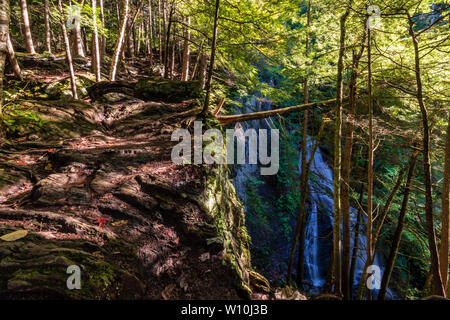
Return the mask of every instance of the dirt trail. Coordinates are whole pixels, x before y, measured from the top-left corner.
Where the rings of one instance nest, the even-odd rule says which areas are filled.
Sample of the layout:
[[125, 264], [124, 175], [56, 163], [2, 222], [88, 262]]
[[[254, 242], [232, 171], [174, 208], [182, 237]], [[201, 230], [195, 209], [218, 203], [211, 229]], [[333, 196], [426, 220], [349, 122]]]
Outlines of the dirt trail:
[[[171, 103], [141, 100], [122, 93], [104, 93], [102, 99], [95, 103], [52, 101], [28, 102], [49, 118], [42, 134], [45, 141], [24, 140], [13, 149], [0, 151], [0, 170], [4, 183], [0, 188], [0, 235], [19, 229], [26, 229], [30, 233], [24, 238], [11, 242], [0, 241], [0, 298], [19, 298], [170, 299], [233, 299], [247, 296], [237, 284], [241, 281], [232, 267], [223, 260], [224, 244], [217, 240], [220, 235], [213, 217], [208, 213], [203, 204], [209, 172], [212, 168], [174, 164], [170, 158], [172, 143], [170, 137], [173, 131], [193, 116], [194, 100]], [[66, 286], [68, 264], [81, 266], [82, 290], [68, 290]], [[231, 227], [233, 232], [242, 228], [243, 220], [238, 216]], [[255, 273], [239, 275], [254, 282]], [[233, 252], [237, 256], [244, 256], [244, 252]]]

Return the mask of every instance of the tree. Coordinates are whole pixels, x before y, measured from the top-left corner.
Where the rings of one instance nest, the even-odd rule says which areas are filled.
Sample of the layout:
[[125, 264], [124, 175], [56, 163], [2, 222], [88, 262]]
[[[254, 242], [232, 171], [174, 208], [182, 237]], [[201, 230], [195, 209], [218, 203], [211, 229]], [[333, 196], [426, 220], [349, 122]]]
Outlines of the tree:
[[190, 30], [189, 26], [191, 22], [191, 18], [190, 15], [187, 19], [187, 21], [188, 27], [185, 28], [184, 37], [183, 54], [182, 71], [181, 80], [186, 82], [189, 78], [189, 70], [190, 50]]
[[21, 14], [22, 18], [23, 32], [25, 37], [25, 41], [27, 52], [31, 54], [35, 54], [36, 53], [34, 47], [32, 37], [28, 12], [27, 4], [26, 0], [20, 0]]
[[[342, 273], [343, 292], [345, 299], [350, 299], [353, 277], [350, 271], [350, 192], [350, 179], [352, 159], [353, 149], [353, 144], [354, 126], [352, 122], [354, 117], [355, 117], [356, 107], [357, 80], [359, 75], [358, 70], [360, 61], [364, 52], [366, 37], [367, 37], [366, 18], [364, 21], [364, 30], [360, 48], [358, 52], [353, 48], [353, 55], [350, 82], [349, 85], [349, 104], [346, 127], [345, 130], [345, 143], [342, 161], [342, 179], [343, 181], [341, 191], [341, 205], [343, 220]], [[354, 237], [357, 241], [357, 236]], [[360, 215], [360, 210], [358, 212]]]
[[435, 294], [445, 297], [446, 295], [442, 281], [434, 228], [433, 207], [432, 182], [431, 172], [430, 151], [430, 130], [428, 116], [428, 112], [423, 99], [423, 92], [420, 61], [418, 42], [418, 39], [414, 31], [414, 23], [411, 16], [407, 10], [406, 12], [409, 24], [409, 33], [413, 42], [415, 65], [415, 73], [417, 89], [416, 97], [421, 110], [423, 131], [423, 154], [424, 176], [426, 192], [425, 210], [426, 216], [426, 227], [431, 260], [431, 269], [433, 276]]
[[66, 58], [69, 69], [70, 76], [71, 82], [71, 86], [72, 94], [74, 99], [78, 99], [76, 81], [74, 69], [71, 52], [70, 43], [66, 28], [66, 19], [63, 10], [62, 4], [62, 0], [58, 0], [58, 10], [59, 8], [61, 26], [64, 40], [66, 54]]
[[115, 81], [121, 52], [122, 52], [126, 29], [127, 29], [128, 14], [129, 8], [129, 0], [123, 0], [123, 12], [120, 24], [119, 36], [116, 42], [109, 73], [109, 81]]
[[448, 290], [448, 279], [449, 257], [449, 247], [450, 227], [449, 223], [450, 217], [450, 112], [448, 121], [446, 137], [445, 155], [444, 174], [442, 188], [442, 225], [441, 234], [440, 255], [440, 259], [441, 274], [443, 283], [444, 291]]
[[349, 0], [347, 7], [340, 19], [340, 29], [339, 52], [339, 56], [337, 66], [337, 90], [335, 122], [334, 143], [333, 186], [334, 216], [333, 239], [333, 262], [334, 266], [333, 270], [334, 288], [335, 295], [342, 296], [341, 266], [341, 238], [340, 234], [341, 226], [341, 149], [342, 127], [342, 110], [344, 94], [343, 91], [343, 84], [344, 62], [343, 62], [345, 47], [345, 42], [346, 28], [345, 24], [350, 12], [352, 0]]
[[210, 63], [208, 74], [206, 85], [206, 95], [202, 113], [204, 116], [208, 112], [210, 96], [211, 92], [211, 86], [214, 67], [215, 58], [216, 50], [216, 46], [218, 26], [218, 18], [219, 12], [220, 0], [216, 0], [215, 7], [214, 22], [213, 33], [213, 37], [211, 46], [211, 50]]
[[418, 151], [413, 151], [409, 164], [409, 167], [407, 179], [405, 185], [403, 200], [400, 211], [398, 219], [397, 227], [393, 238], [389, 255], [385, 268], [381, 282], [380, 289], [378, 296], [378, 300], [384, 300], [392, 273], [394, 266], [395, 259], [397, 255], [400, 244], [401, 238], [402, 233], [407, 210], [412, 178], [414, 173], [416, 159], [418, 155]]
[[45, 33], [45, 42], [46, 50], [49, 54], [50, 53], [52, 52], [51, 45], [51, 34], [50, 17], [49, 4], [49, 0], [45, 0], [44, 3], [44, 13]]
[[93, 24], [93, 47], [92, 49], [94, 72], [96, 76], [96, 81], [101, 81], [101, 59], [99, 41], [98, 35], [97, 20], [97, 15], [96, 0], [92, 0], [92, 4]]
[[1, 114], [2, 108], [1, 108], [3, 100], [3, 77], [7, 52], [7, 42], [9, 35], [10, 10], [9, 4], [9, 0], [0, 0], [0, 116]]
[[14, 74], [17, 78], [21, 78], [21, 70], [16, 58], [15, 53], [12, 42], [11, 41], [10, 36], [8, 33], [7, 42], [7, 51], [8, 59], [13, 70]]

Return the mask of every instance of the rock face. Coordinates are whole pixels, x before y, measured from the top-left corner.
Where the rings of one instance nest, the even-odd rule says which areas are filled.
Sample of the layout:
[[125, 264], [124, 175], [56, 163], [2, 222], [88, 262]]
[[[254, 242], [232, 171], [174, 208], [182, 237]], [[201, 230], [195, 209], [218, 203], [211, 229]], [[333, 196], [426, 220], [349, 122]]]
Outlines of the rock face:
[[[36, 111], [54, 126], [43, 126], [32, 132], [36, 142], [24, 141], [13, 149], [0, 149], [0, 171], [5, 178], [0, 190], [0, 236], [16, 230], [27, 229], [29, 235], [15, 241], [8, 242], [0, 240], [0, 299], [66, 298], [75, 299], [231, 299], [250, 297], [251, 293], [261, 293], [270, 290], [266, 279], [252, 271], [249, 250], [249, 238], [245, 229], [243, 208], [228, 177], [226, 166], [211, 166], [175, 165], [170, 158], [173, 143], [170, 138], [173, 130], [189, 122], [196, 110], [192, 100], [174, 103], [146, 101], [123, 95], [118, 98], [103, 99], [99, 94], [99, 101], [110, 101], [93, 105], [71, 101], [48, 101], [36, 103]], [[69, 276], [66, 272], [70, 265], [79, 266], [81, 273], [81, 289], [68, 289], [66, 282]], [[186, 85], [171, 96], [174, 100], [190, 86]], [[194, 98], [195, 89], [191, 89], [189, 97]], [[172, 83], [169, 87], [176, 87], [179, 83]]]

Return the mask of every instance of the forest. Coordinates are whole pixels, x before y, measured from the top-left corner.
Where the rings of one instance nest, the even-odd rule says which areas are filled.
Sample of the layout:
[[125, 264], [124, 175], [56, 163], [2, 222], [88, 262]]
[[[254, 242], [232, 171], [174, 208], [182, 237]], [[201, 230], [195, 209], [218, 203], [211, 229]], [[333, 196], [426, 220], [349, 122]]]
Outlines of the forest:
[[0, 0], [0, 299], [192, 300], [445, 300], [449, 297], [450, 183], [450, 2], [431, 0], [103, 0]]

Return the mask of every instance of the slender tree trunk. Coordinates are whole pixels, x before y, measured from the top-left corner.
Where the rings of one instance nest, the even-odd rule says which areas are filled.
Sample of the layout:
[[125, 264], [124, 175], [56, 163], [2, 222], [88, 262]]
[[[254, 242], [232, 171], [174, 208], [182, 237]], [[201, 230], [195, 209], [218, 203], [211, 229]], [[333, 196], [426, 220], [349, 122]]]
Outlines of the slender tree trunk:
[[356, 90], [358, 74], [358, 69], [360, 60], [364, 51], [367, 30], [365, 28], [360, 51], [357, 53], [353, 52], [352, 70], [349, 88], [349, 100], [348, 119], [351, 120], [346, 122], [345, 143], [342, 162], [342, 178], [343, 182], [341, 190], [341, 204], [343, 219], [343, 234], [342, 273], [343, 293], [345, 299], [351, 299], [352, 279], [349, 274], [350, 260], [350, 185], [351, 164], [353, 147], [353, 140], [354, 126], [352, 122], [356, 111]]
[[[354, 232], [354, 236], [353, 247], [350, 265], [349, 278], [350, 293], [350, 297], [352, 297], [354, 278], [355, 271], [356, 267], [356, 261], [358, 253], [358, 251], [360, 228], [362, 220], [362, 209], [360, 206], [357, 211], [357, 218]], [[360, 190], [359, 203], [361, 207], [362, 205], [363, 198], [364, 192], [364, 185], [365, 184], [361, 183]]]
[[346, 28], [345, 24], [350, 12], [350, 8], [352, 4], [352, 0], [349, 0], [347, 8], [345, 12], [340, 19], [340, 45], [338, 62], [337, 67], [337, 100], [335, 120], [334, 145], [334, 164], [333, 185], [334, 215], [333, 238], [333, 262], [334, 266], [333, 270], [334, 288], [334, 293], [338, 296], [342, 296], [341, 265], [341, 238], [340, 234], [341, 226], [341, 201], [340, 197], [341, 183], [341, 151], [342, 123], [343, 89], [344, 56]]
[[50, 28], [51, 30], [50, 23], [50, 19], [49, 4], [49, 0], [45, 0], [44, 5], [44, 13], [45, 33], [45, 40], [46, 50], [49, 54], [50, 53], [52, 52], [51, 47], [51, 37]]
[[161, 2], [162, 1], [158, 0], [158, 32], [159, 36], [158, 36], [159, 54], [159, 61], [161, 65], [163, 61], [162, 42], [162, 34], [161, 15]]
[[25, 42], [26, 48], [28, 53], [32, 54], [36, 53], [34, 48], [31, 31], [29, 18], [27, 4], [26, 0], [20, 0], [21, 12], [22, 17], [23, 31], [25, 38]]
[[168, 27], [167, 16], [167, 11], [168, 1], [170, 0], [162, 0], [162, 14], [163, 22], [162, 20], [163, 31], [162, 35], [164, 39], [163, 46], [163, 58], [162, 60], [165, 65], [166, 60], [167, 50], [166, 52], [167, 40], [167, 31]]
[[[104, 7], [103, 0], [99, 0], [100, 12], [100, 19], [102, 31], [101, 34], [100, 42], [100, 46], [101, 56], [105, 54], [106, 54], [106, 37], [105, 37], [103, 29], [105, 25], [104, 14]], [[100, 62], [101, 64], [101, 60], [100, 58]]]
[[174, 24], [174, 28], [172, 38], [171, 52], [170, 69], [169, 78], [173, 80], [174, 78], [175, 70], [175, 66], [176, 48], [176, 42], [177, 44], [176, 37], [176, 27]]
[[416, 159], [418, 155], [418, 151], [414, 151], [411, 157], [406, 184], [405, 185], [404, 195], [398, 219], [397, 227], [392, 240], [391, 248], [388, 259], [386, 264], [385, 269], [381, 282], [380, 290], [378, 294], [378, 300], [384, 300], [388, 287], [390, 279], [394, 266], [395, 261], [398, 251], [401, 239], [401, 236], [403, 229], [404, 222], [407, 210], [410, 191], [410, 187], [414, 172]]
[[0, 0], [0, 117], [2, 113], [3, 91], [3, 80], [5, 64], [6, 56], [8, 51], [7, 44], [9, 34], [10, 12], [9, 0]]
[[[193, 80], [194, 80], [196, 75], [199, 64], [203, 53], [203, 40], [202, 42], [199, 49], [198, 48], [198, 52], [195, 64], [193, 69], [192, 72], [190, 79]], [[203, 89], [203, 86], [202, 87]]]
[[151, 0], [148, 0], [148, 8], [149, 14], [148, 27], [149, 45], [149, 49], [150, 61], [152, 61], [152, 57], [153, 53], [152, 48], [154, 39], [153, 32], [153, 21], [152, 4]]
[[65, 16], [63, 12], [62, 4], [62, 0], [58, 0], [58, 6], [59, 12], [61, 16], [61, 26], [64, 40], [66, 53], [66, 57], [69, 68], [71, 83], [72, 94], [74, 99], [78, 99], [76, 83], [75, 74], [73, 65], [72, 61], [72, 57], [70, 47], [70, 43], [65, 24], [66, 22]]
[[[288, 264], [287, 281], [289, 284], [290, 280], [297, 242], [299, 242], [299, 256], [297, 276], [297, 282], [299, 287], [303, 287], [302, 286], [304, 247], [305, 236], [306, 214], [306, 202], [308, 195], [308, 189], [306, 192], [302, 192], [299, 207], [299, 214], [297, 218], [296, 227], [292, 242]], [[302, 149], [302, 163], [301, 170], [304, 171], [304, 174], [301, 173], [301, 182], [300, 189], [308, 188], [308, 182], [309, 174], [313, 159], [319, 145], [320, 139], [326, 122], [322, 122], [321, 126], [318, 133], [316, 141], [310, 155], [309, 159], [306, 158], [306, 153], [304, 154]], [[301, 134], [303, 138], [307, 140], [306, 129], [304, 126]], [[305, 142], [305, 149], [307, 148], [307, 144]], [[299, 274], [301, 275], [299, 280]]]
[[[190, 50], [190, 28], [186, 27], [184, 34], [185, 40], [184, 38], [183, 53], [182, 71], [181, 80], [186, 82], [189, 78], [189, 70]], [[190, 15], [187, 19], [187, 25], [190, 26], [191, 20], [191, 19]]]
[[424, 176], [426, 195], [425, 207], [426, 221], [426, 227], [431, 260], [431, 270], [433, 275], [434, 287], [434, 294], [446, 297], [446, 293], [444, 289], [443, 282], [441, 276], [440, 266], [435, 234], [433, 216], [432, 182], [432, 177], [430, 157], [430, 130], [428, 120], [428, 112], [424, 104], [419, 53], [418, 40], [415, 35], [413, 28], [414, 23], [408, 12], [407, 12], [409, 24], [409, 32], [413, 42], [415, 58], [415, 70], [417, 89], [416, 97], [422, 114], [423, 136], [423, 152]]
[[449, 115], [446, 138], [445, 157], [444, 174], [442, 189], [442, 226], [441, 233], [440, 256], [440, 263], [441, 273], [444, 289], [446, 292], [448, 288], [448, 279], [449, 257], [449, 246], [450, 228], [449, 224], [450, 216], [450, 112]]
[[215, 59], [216, 47], [217, 38], [218, 24], [219, 8], [220, 4], [220, 0], [216, 0], [215, 7], [214, 25], [213, 32], [213, 36], [211, 48], [210, 66], [209, 69], [208, 76], [206, 84], [206, 95], [202, 113], [205, 116], [208, 111], [211, 91], [211, 87], [213, 72]]
[[[301, 163], [300, 186], [300, 197], [299, 214], [296, 228], [299, 236], [294, 235], [294, 239], [295, 243], [292, 244], [291, 255], [288, 264], [288, 281], [290, 280], [291, 270], [295, 252], [295, 246], [297, 241], [297, 237], [299, 237], [299, 244], [297, 270], [297, 285], [301, 290], [303, 287], [304, 259], [305, 226], [307, 221], [306, 212], [306, 203], [308, 195], [308, 190], [309, 168], [307, 168], [307, 138], [308, 116], [308, 110], [303, 111], [302, 138]], [[310, 41], [309, 32], [311, 12], [311, 1], [308, 1], [307, 16], [307, 23], [306, 27], [307, 29], [305, 49], [306, 56], [309, 54]], [[309, 85], [308, 81], [309, 73], [307, 69], [303, 85], [304, 104], [309, 103]], [[311, 153], [311, 159], [315, 156]]]
[[[372, 240], [373, 206], [373, 181], [374, 177], [373, 170], [374, 148], [373, 135], [373, 108], [372, 85], [372, 77], [371, 54], [371, 31], [369, 28], [368, 33], [368, 90], [369, 124], [369, 132], [368, 155], [368, 197], [367, 214], [366, 237], [366, 261], [372, 261], [372, 246], [373, 238]], [[371, 298], [371, 292], [369, 289], [367, 297], [369, 301]]]
[[175, 8], [175, 0], [172, 0], [172, 4], [170, 6], [168, 19], [167, 26], [166, 36], [164, 54], [164, 78], [168, 78], [169, 74], [169, 65], [170, 39], [171, 33], [170, 33], [172, 22], [173, 15]]
[[371, 259], [367, 259], [364, 266], [362, 270], [362, 274], [359, 285], [357, 294], [358, 300], [361, 300], [363, 296], [363, 293], [366, 281], [367, 269], [373, 262], [374, 255], [376, 250], [375, 250], [379, 235], [383, 226], [385, 220], [387, 216], [391, 205], [401, 185], [404, 175], [408, 168], [408, 166], [403, 167], [398, 174], [397, 180], [385, 204], [381, 213], [378, 225], [375, 231], [372, 236], [372, 252]]
[[117, 72], [117, 70], [120, 58], [120, 55], [122, 51], [124, 40], [127, 24], [128, 18], [129, 4], [128, 0], [123, 0], [123, 14], [121, 19], [119, 36], [116, 43], [110, 69], [109, 78], [110, 81], [115, 81]]
[[94, 72], [96, 76], [96, 80], [97, 82], [101, 81], [101, 60], [99, 42], [98, 36], [97, 21], [97, 13], [96, 0], [92, 0], [93, 25], [93, 41], [92, 56], [94, 57], [93, 62], [94, 68]]
[[136, 48], [136, 55], [139, 56], [140, 54], [141, 46], [141, 42], [142, 30], [141, 32], [142, 23], [139, 23], [137, 27], [137, 31]]
[[17, 78], [21, 78], [21, 70], [16, 58], [15, 53], [10, 37], [10, 36], [8, 33], [7, 40], [7, 51], [8, 59], [12, 67], [14, 74]]

